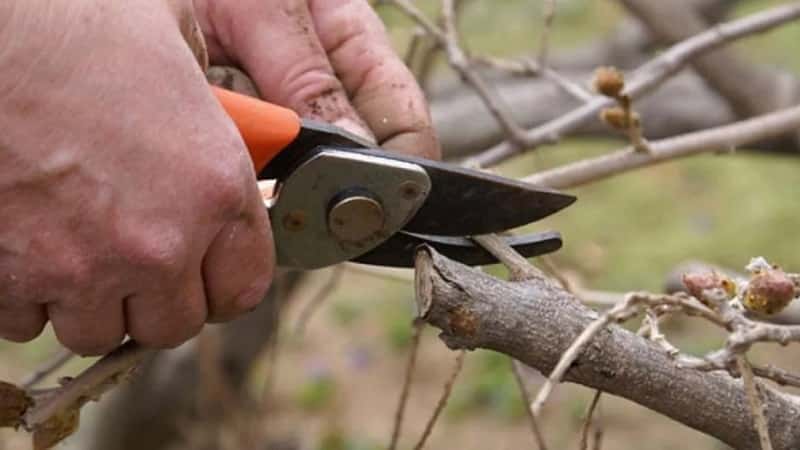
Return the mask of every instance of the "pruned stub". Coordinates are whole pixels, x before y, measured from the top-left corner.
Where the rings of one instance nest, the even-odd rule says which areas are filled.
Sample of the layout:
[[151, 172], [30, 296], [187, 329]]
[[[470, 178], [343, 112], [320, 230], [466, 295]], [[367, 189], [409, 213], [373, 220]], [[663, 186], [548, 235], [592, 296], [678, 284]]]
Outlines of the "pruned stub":
[[459, 337], [470, 338], [474, 337], [477, 332], [479, 325], [479, 320], [471, 310], [462, 306], [458, 306], [448, 311], [447, 317], [448, 330], [451, 334]]

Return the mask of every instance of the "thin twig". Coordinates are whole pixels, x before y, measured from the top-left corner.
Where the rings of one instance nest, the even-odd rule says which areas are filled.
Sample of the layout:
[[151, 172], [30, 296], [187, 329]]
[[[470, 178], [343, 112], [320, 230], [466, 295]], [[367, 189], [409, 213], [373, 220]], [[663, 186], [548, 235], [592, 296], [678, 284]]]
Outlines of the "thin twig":
[[511, 357], [512, 371], [523, 401], [525, 405], [526, 414], [528, 418], [529, 425], [538, 449], [541, 450], [547, 450], [547, 446], [538, 424], [537, 419], [530, 408], [531, 401], [529, 392], [521, 372], [521, 363]]
[[442, 0], [441, 17], [441, 27], [437, 26], [427, 17], [409, 0], [390, 0], [394, 5], [413, 20], [433, 38], [445, 51], [449, 65], [469, 85], [474, 89], [503, 130], [510, 143], [520, 142], [524, 135], [522, 128], [517, 124], [507, 107], [470, 65], [470, 61], [459, 42], [455, 19], [457, 15], [454, 0]]
[[602, 390], [596, 390], [585, 417], [581, 430], [581, 435], [579, 445], [579, 450], [588, 450], [588, 442], [589, 432], [592, 428], [592, 420], [596, 409], [600, 402], [602, 394]]
[[544, 5], [543, 26], [539, 41], [538, 62], [539, 66], [547, 69], [548, 65], [550, 41], [550, 33], [552, 29], [556, 11], [556, 0], [545, 0]]
[[612, 308], [584, 329], [581, 334], [577, 337], [566, 351], [562, 354], [561, 358], [545, 382], [540, 389], [536, 397], [529, 407], [537, 417], [541, 413], [541, 408], [548, 399], [555, 385], [560, 382], [568, 369], [592, 338], [610, 323], [616, 320], [622, 313], [626, 313], [630, 308], [630, 301], [625, 301]]
[[566, 277], [550, 255], [542, 255], [537, 258], [537, 261], [547, 274], [554, 278], [566, 290], [575, 294], [576, 290], [570, 280]]
[[510, 246], [500, 237], [493, 234], [487, 235], [473, 236], [472, 239], [484, 248], [501, 262], [510, 270], [510, 281], [521, 281], [542, 276], [540, 271], [534, 267], [523, 257]]
[[344, 273], [344, 266], [337, 266], [332, 269], [329, 277], [310, 300], [303, 307], [295, 324], [294, 333], [297, 336], [303, 336], [308, 323], [314, 314], [319, 308], [332, 294], [340, 282]]
[[414, 329], [412, 337], [410, 351], [405, 373], [403, 384], [399, 401], [395, 414], [392, 434], [388, 450], [395, 450], [399, 439], [405, 410], [409, 396], [412, 379], [415, 369], [421, 335], [424, 326], [424, 322], [420, 320], [415, 320], [413, 326]]
[[403, 283], [413, 283], [413, 272], [408, 269], [399, 269], [387, 267], [366, 265], [350, 263], [344, 263], [343, 265], [347, 271], [379, 278], [385, 280]]
[[414, 446], [414, 450], [421, 450], [424, 446], [433, 429], [451, 394], [455, 382], [463, 367], [464, 360], [466, 355], [466, 351], [463, 350], [459, 351], [456, 359], [456, 363], [453, 370], [445, 384], [443, 393], [436, 406], [433, 414], [426, 425], [423, 433], [416, 445]]
[[650, 152], [638, 152], [630, 146], [612, 153], [580, 161], [531, 175], [523, 179], [528, 183], [558, 189], [564, 189], [585, 184], [639, 168], [687, 156], [711, 152], [728, 151], [747, 144], [772, 138], [792, 132], [800, 128], [800, 106], [789, 108], [727, 125], [655, 141], [649, 143]]
[[752, 370], [744, 355], [739, 355], [736, 357], [737, 367], [742, 376], [744, 388], [747, 394], [755, 426], [757, 430], [760, 440], [761, 450], [772, 450], [772, 444], [769, 435], [769, 429], [766, 417], [764, 413], [764, 408]]
[[585, 102], [590, 100], [594, 97], [592, 93], [578, 83], [571, 80], [554, 69], [547, 67], [542, 67], [535, 61], [530, 58], [510, 59], [503, 59], [490, 56], [475, 56], [471, 58], [472, 64], [478, 67], [483, 66], [506, 72], [514, 76], [531, 77], [541, 76], [553, 82], [566, 93], [578, 100]]
[[79, 407], [87, 401], [96, 399], [131, 373], [133, 369], [146, 355], [150, 354], [153, 350], [142, 347], [133, 341], [128, 341], [104, 357], [60, 388], [57, 393], [38, 403], [26, 412], [24, 422], [26, 428], [32, 430], [66, 409]]
[[[672, 46], [652, 60], [646, 63], [636, 70], [628, 83], [625, 92], [633, 100], [650, 92], [683, 68], [693, 58], [742, 38], [763, 32], [800, 18], [800, 4], [793, 3], [779, 6], [745, 17], [718, 25]], [[486, 167], [498, 164], [523, 150], [530, 150], [543, 144], [556, 142], [563, 136], [577, 129], [588, 121], [593, 120], [602, 109], [614, 105], [614, 100], [598, 95], [577, 108], [542, 125], [525, 132], [521, 147], [518, 142], [503, 142], [470, 159], [469, 166]]]
[[61, 368], [75, 356], [72, 352], [66, 349], [62, 348], [20, 383], [22, 387], [27, 390], [35, 386], [41, 382], [46, 378]]

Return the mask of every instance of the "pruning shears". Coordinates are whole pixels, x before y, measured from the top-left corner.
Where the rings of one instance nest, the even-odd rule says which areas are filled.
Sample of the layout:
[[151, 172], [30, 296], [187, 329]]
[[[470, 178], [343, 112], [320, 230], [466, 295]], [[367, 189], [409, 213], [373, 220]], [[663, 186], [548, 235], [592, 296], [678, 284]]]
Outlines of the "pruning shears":
[[[275, 196], [267, 202], [275, 242], [278, 265], [301, 269], [315, 269], [346, 261], [392, 267], [413, 267], [416, 248], [425, 243], [446, 256], [469, 265], [483, 265], [497, 262], [493, 256], [470, 240], [467, 236], [502, 232], [546, 217], [572, 204], [576, 198], [559, 192], [534, 187], [525, 183], [440, 162], [388, 152], [338, 127], [301, 118], [292, 110], [217, 87], [211, 88], [243, 137], [260, 180], [276, 180]], [[522, 256], [531, 257], [557, 251], [562, 245], [560, 233], [552, 231], [505, 238]]]

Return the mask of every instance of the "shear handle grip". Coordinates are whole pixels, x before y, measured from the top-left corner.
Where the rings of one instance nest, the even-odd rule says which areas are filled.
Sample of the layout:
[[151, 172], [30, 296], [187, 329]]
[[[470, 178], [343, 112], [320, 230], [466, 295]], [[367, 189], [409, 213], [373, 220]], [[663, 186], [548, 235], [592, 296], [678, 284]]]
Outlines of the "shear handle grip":
[[295, 112], [289, 109], [212, 85], [212, 90], [219, 101], [238, 129], [249, 151], [256, 173], [261, 172], [264, 167], [295, 139], [300, 132], [301, 120]]

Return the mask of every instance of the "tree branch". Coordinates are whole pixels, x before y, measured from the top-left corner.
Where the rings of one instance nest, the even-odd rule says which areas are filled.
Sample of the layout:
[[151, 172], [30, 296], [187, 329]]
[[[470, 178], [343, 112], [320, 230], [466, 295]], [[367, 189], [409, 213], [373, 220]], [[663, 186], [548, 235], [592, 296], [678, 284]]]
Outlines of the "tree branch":
[[[793, 96], [778, 96], [780, 90], [774, 88], [780, 84], [771, 71], [742, 59], [731, 49], [721, 49], [707, 54], [693, 60], [691, 64], [708, 85], [727, 100], [740, 117], [748, 117], [769, 112], [792, 103]], [[656, 2], [649, 0], [620, 0], [627, 10], [643, 23], [655, 38], [662, 43], [670, 45], [702, 32], [709, 27], [700, 12], [680, 2]], [[784, 9], [785, 14], [791, 14], [791, 7]]]
[[[505, 282], [445, 258], [425, 247], [417, 255], [416, 276], [416, 292], [421, 319], [442, 330], [440, 338], [452, 349], [484, 348], [504, 353], [544, 373], [550, 373], [563, 353], [577, 337], [598, 315], [580, 303], [578, 299], [542, 276], [522, 282]], [[564, 379], [626, 398], [742, 449], [757, 449], [759, 438], [748, 411], [748, 400], [740, 381], [722, 373], [706, 373], [682, 368], [665, 354], [659, 346], [612, 324], [600, 332], [591, 340], [566, 373]], [[774, 449], [786, 450], [800, 447], [800, 429], [795, 425], [800, 418], [800, 404], [788, 396], [765, 388], [762, 393]], [[703, 408], [697, 408], [697, 398], [703, 398]]]
[[715, 151], [731, 151], [740, 146], [797, 131], [800, 127], [800, 106], [795, 107], [728, 125], [656, 141], [650, 141], [650, 153], [638, 152], [630, 147], [605, 155], [580, 161], [531, 175], [523, 180], [533, 184], [559, 189], [574, 187], [638, 168], [690, 155]]
[[[632, 99], [636, 99], [656, 88], [680, 70], [693, 58], [744, 37], [763, 32], [786, 23], [800, 18], [800, 3], [780, 6], [714, 27], [672, 46], [662, 54], [637, 69], [629, 79], [624, 93]], [[601, 96], [596, 96], [591, 100], [566, 114], [526, 132], [522, 143], [529, 150], [542, 144], [556, 142], [564, 135], [575, 130], [588, 121], [596, 117], [599, 111], [614, 104], [614, 100]], [[472, 158], [470, 165], [484, 167], [497, 164], [522, 151], [519, 146], [512, 142], [503, 142]]]

